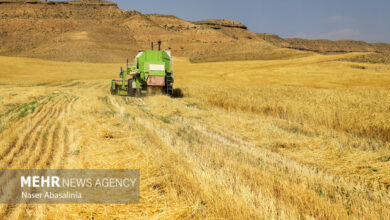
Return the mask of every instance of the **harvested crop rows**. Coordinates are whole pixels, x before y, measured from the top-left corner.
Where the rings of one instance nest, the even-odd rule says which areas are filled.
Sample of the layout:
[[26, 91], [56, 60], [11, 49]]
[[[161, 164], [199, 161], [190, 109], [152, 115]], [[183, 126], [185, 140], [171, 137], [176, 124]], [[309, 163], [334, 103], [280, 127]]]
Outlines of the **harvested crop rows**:
[[[33, 169], [54, 168], [58, 169], [63, 167], [68, 149], [69, 141], [66, 133], [67, 129], [64, 123], [64, 114], [68, 113], [69, 109], [66, 109], [76, 100], [72, 98], [68, 99], [63, 95], [54, 94], [53, 96], [42, 98], [41, 103], [42, 105], [26, 116], [13, 123], [10, 122], [11, 126], [1, 133], [2, 140], [9, 142], [8, 147], [6, 146], [1, 153], [0, 163], [2, 168], [15, 169]], [[1, 216], [14, 216], [15, 210], [18, 210], [18, 215], [22, 215], [26, 210], [22, 208], [16, 209], [9, 205], [2, 205]], [[4, 181], [12, 182], [16, 182], [16, 179], [7, 180], [1, 179], [0, 181], [3, 186]], [[14, 112], [15, 116], [11, 120], [15, 118], [21, 117], [18, 112]]]
[[[388, 88], [382, 87], [389, 77], [385, 74], [387, 66], [367, 66], [371, 74], [376, 71], [364, 89], [345, 88], [337, 84], [336, 88], [331, 87], [333, 79], [329, 79], [319, 88], [318, 80], [313, 80], [313, 88], [307, 78], [299, 86], [295, 78], [288, 83], [289, 76], [283, 76], [289, 69], [292, 73], [300, 71], [327, 75], [322, 67], [341, 57], [339, 55], [297, 60], [260, 63], [249, 61], [247, 67], [257, 69], [257, 75], [248, 73], [248, 81], [231, 83], [235, 76], [229, 73], [240, 65], [233, 62], [229, 63], [229, 69], [222, 69], [227, 63], [215, 63], [215, 73], [211, 76], [204, 71], [206, 64], [190, 64], [183, 60], [178, 60], [177, 87], [182, 88], [185, 96], [181, 98], [171, 98], [161, 95], [142, 98], [113, 96], [108, 93], [108, 79], [54, 81], [21, 86], [0, 85], [2, 108], [0, 114], [0, 164], [2, 168], [125, 169], [141, 169], [141, 204], [130, 205], [1, 205], [0, 215], [4, 218], [107, 219], [151, 218], [272, 219], [301, 219], [313, 217], [317, 219], [342, 219], [351, 218], [386, 219], [390, 217], [390, 204], [388, 174], [389, 161], [385, 156], [389, 154], [389, 144], [386, 138], [386, 125], [375, 120], [367, 124], [366, 133], [358, 134], [359, 130], [349, 129], [359, 122], [348, 123], [339, 119], [345, 126], [322, 122], [334, 120], [333, 111], [325, 111], [328, 104], [340, 109], [347, 109], [344, 105], [349, 105], [350, 111], [339, 115], [348, 115], [352, 118], [365, 115], [359, 109], [370, 109], [375, 112], [375, 119], [386, 118], [388, 101], [385, 95]], [[307, 110], [303, 115], [296, 108], [312, 110], [309, 104], [304, 102], [318, 96], [324, 97], [319, 104], [326, 107], [320, 115]], [[351, 68], [351, 64], [340, 62], [330, 72], [336, 72], [338, 68], [344, 68], [351, 78], [361, 77], [365, 72]], [[354, 105], [362, 97], [368, 97], [365, 106]], [[381, 132], [377, 136], [367, 128], [374, 128]], [[236, 98], [252, 88], [246, 97]], [[380, 99], [384, 106], [378, 106], [376, 98]], [[348, 79], [341, 78], [338, 82], [347, 83]], [[7, 181], [17, 181], [0, 179], [0, 185]], [[248, 88], [236, 88], [245, 83]], [[285, 100], [298, 103], [296, 107]], [[257, 65], [263, 65], [263, 69], [258, 70]], [[213, 82], [220, 84], [214, 89]], [[361, 81], [350, 81], [350, 85]], [[302, 67], [293, 65], [300, 62]], [[257, 80], [258, 85], [250, 83]], [[341, 104], [338, 97], [343, 97]], [[356, 162], [349, 162], [352, 157]], [[271, 93], [275, 100], [270, 99]]]

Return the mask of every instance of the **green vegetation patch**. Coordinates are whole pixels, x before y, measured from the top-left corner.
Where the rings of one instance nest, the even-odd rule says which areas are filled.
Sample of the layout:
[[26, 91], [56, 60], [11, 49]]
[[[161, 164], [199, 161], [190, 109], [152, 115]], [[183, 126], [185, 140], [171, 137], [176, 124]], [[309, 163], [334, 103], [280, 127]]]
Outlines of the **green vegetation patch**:
[[186, 125], [188, 126], [183, 126], [177, 129], [176, 134], [177, 136], [182, 138], [186, 141], [191, 145], [195, 144], [196, 143], [201, 143], [201, 134], [200, 132], [195, 130], [192, 126]]
[[[2, 125], [0, 127], [0, 133], [6, 129], [13, 121], [17, 121], [36, 111], [36, 109], [44, 105], [49, 102], [53, 99], [53, 96], [39, 96], [33, 101], [21, 104], [18, 104], [14, 105], [4, 113], [0, 115], [0, 121]], [[8, 116], [8, 119], [4, 119], [7, 118]], [[7, 121], [2, 121], [5, 120]]]
[[169, 124], [170, 122], [171, 124], [172, 119], [171, 118], [166, 116], [159, 115], [157, 116], [156, 117], [165, 123]]

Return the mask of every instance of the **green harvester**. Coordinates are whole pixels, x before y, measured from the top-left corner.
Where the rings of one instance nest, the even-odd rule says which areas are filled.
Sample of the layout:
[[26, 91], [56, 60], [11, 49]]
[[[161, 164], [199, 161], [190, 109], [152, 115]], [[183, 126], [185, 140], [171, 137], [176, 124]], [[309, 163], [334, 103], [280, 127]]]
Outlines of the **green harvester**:
[[130, 58], [127, 59], [126, 69], [124, 71], [121, 66], [120, 76], [121, 80], [111, 80], [111, 94], [117, 95], [141, 97], [142, 96], [156, 94], [166, 94], [172, 97], [173, 89], [173, 84], [174, 80], [173, 75], [173, 64], [170, 50], [161, 50], [161, 41], [158, 41], [158, 50], [154, 50], [153, 45], [151, 50], [140, 51], [136, 57], [132, 59], [133, 63], [129, 68], [129, 62]]

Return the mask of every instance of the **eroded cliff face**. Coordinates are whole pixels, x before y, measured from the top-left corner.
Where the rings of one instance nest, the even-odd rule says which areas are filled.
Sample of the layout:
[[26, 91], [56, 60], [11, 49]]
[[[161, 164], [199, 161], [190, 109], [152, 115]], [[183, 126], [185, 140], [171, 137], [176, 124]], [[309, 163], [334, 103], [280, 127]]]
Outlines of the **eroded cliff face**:
[[275, 35], [253, 33], [244, 25], [236, 21], [213, 19], [193, 22], [183, 20], [171, 15], [145, 14], [135, 11], [122, 10], [114, 3], [107, 1], [31, 1], [8, 1], [0, 1], [0, 55], [32, 57], [65, 61], [106, 62], [121, 62], [126, 57], [133, 57], [140, 49], [149, 49], [151, 41], [163, 40], [163, 48], [171, 50], [177, 56], [185, 56], [196, 62], [247, 59], [275, 59], [293, 56], [302, 56], [303, 51], [312, 51], [324, 53], [333, 52], [368, 51], [378, 51], [387, 46], [368, 44], [361, 42], [343, 42], [337, 43], [325, 41], [309, 41], [302, 39], [283, 39]]
[[282, 38], [277, 35], [273, 34], [265, 33], [258, 33], [257, 36], [271, 44], [278, 47], [288, 48], [306, 51], [310, 51], [314, 52], [327, 54], [332, 53], [337, 53], [360, 52], [374, 52], [381, 53], [390, 51], [390, 44], [380, 43], [367, 43], [363, 41], [345, 40], [332, 41], [325, 39], [315, 40], [311, 40], [299, 38]]
[[207, 19], [209, 20], [198, 21], [193, 23], [197, 24], [210, 27], [214, 29], [220, 29], [224, 27], [233, 28], [246, 29], [248, 28], [244, 25], [238, 22], [232, 20], [224, 19], [219, 20], [217, 19]]
[[0, 55], [36, 57], [45, 59], [86, 61], [91, 62], [120, 62], [124, 57], [133, 56], [138, 50], [149, 48], [151, 41], [162, 40], [164, 48], [173, 50], [174, 54], [178, 56], [200, 56], [214, 52], [233, 44], [235, 45], [249, 40], [253, 43], [265, 44], [257, 36], [240, 23], [228, 20], [210, 20], [195, 22], [186, 21], [170, 15], [142, 14], [136, 11], [128, 11], [118, 8], [115, 3], [104, 1], [61, 1], [57, 2], [49, 1], [0, 1]]
[[8, 1], [0, 1], [0, 18], [7, 19], [17, 18], [32, 19], [51, 19], [55, 18], [60, 19], [99, 19], [120, 18], [128, 16], [131, 16], [136, 12], [132, 11], [126, 11], [119, 9], [116, 3], [100, 1], [12, 1], [6, 0]]

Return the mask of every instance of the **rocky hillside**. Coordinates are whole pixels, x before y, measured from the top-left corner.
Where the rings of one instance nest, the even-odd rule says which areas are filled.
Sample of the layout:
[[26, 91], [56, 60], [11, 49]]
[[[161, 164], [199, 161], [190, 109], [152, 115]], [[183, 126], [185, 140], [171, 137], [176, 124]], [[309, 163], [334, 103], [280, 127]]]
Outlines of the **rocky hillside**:
[[[320, 46], [318, 50], [317, 42], [310, 44], [296, 40], [283, 39], [273, 35], [256, 34], [252, 32], [243, 24], [229, 20], [217, 20], [213, 19], [193, 22], [183, 20], [171, 15], [145, 14], [135, 11], [122, 10], [114, 3], [107, 1], [91, 0], [69, 1], [9, 0], [0, 0], [0, 55], [11, 56], [19, 56], [66, 61], [105, 62], [122, 62], [125, 58], [134, 56], [139, 50], [150, 48], [150, 42], [163, 41], [163, 48], [172, 50], [174, 55], [190, 57], [193, 62], [258, 59], [282, 59], [297, 56], [305, 56], [311, 53], [303, 50], [323, 52]], [[375, 51], [380, 49], [370, 49], [375, 46], [367, 46], [364, 51]], [[346, 47], [342, 51], [355, 51]], [[333, 50], [338, 52], [341, 48], [335, 47]], [[378, 44], [377, 48], [386, 47]], [[328, 48], [323, 51], [328, 52]], [[358, 44], [356, 47], [361, 48]]]
[[335, 53], [360, 52], [378, 52], [376, 53], [390, 52], [390, 44], [380, 43], [368, 43], [361, 41], [345, 40], [333, 41], [324, 39], [316, 40], [312, 40], [297, 38], [282, 38], [277, 35], [273, 34], [265, 33], [258, 33], [257, 36], [266, 41], [278, 47], [294, 49], [305, 51], [311, 51], [324, 54]]
[[236, 48], [240, 45], [262, 45], [268, 48], [276, 48], [262, 40], [243, 25], [229, 20], [211, 20], [195, 22], [185, 21], [174, 16], [153, 14], [142, 14], [136, 11], [128, 11], [120, 9], [114, 3], [102, 1], [75, 1], [71, 2], [63, 1], [5, 1], [0, 1], [0, 55], [33, 57], [67, 61], [110, 62], [121, 62], [127, 57], [133, 56], [141, 49], [149, 49], [151, 41], [163, 40], [163, 48], [172, 50], [176, 56], [185, 56], [202, 59], [205, 55], [215, 54], [222, 49], [232, 47]]

